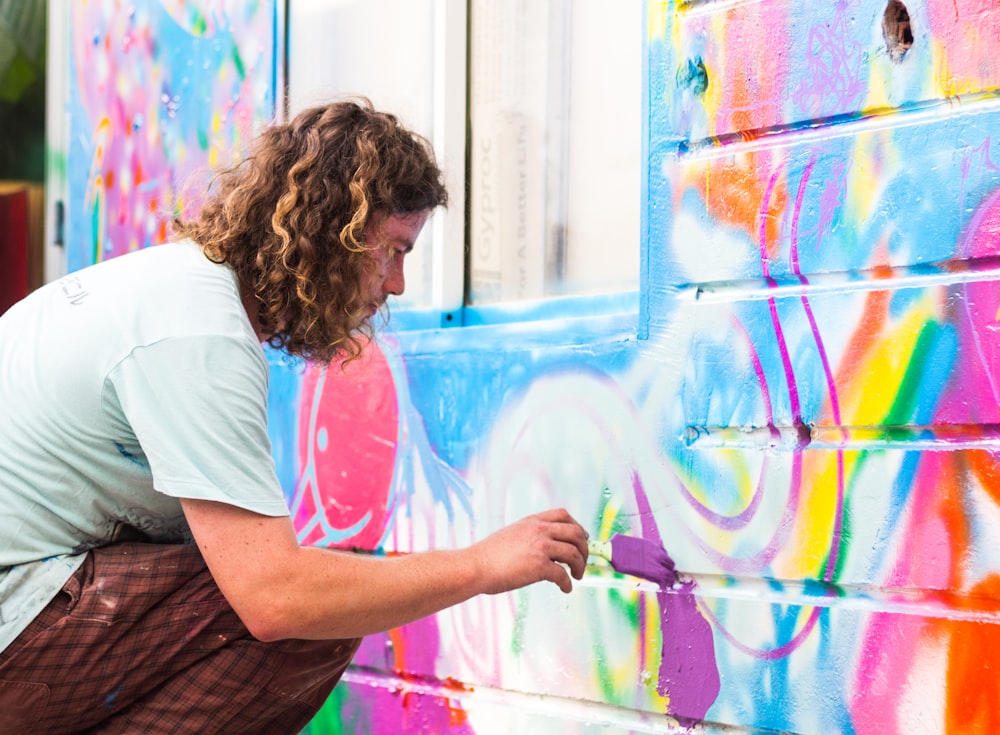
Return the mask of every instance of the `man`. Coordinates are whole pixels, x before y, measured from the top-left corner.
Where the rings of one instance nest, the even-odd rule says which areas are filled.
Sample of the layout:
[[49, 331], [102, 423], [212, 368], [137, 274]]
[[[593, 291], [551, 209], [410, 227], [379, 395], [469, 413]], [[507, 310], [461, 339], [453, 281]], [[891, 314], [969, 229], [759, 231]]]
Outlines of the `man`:
[[267, 368], [261, 342], [313, 361], [350, 360], [371, 334], [370, 320], [389, 295], [404, 292], [403, 263], [432, 210], [447, 203], [440, 172], [427, 143], [363, 100], [316, 107], [263, 132], [247, 160], [217, 176], [198, 217], [174, 223], [179, 241], [129, 254], [67, 276], [35, 292], [0, 317], [0, 733], [296, 733], [308, 722], [336, 684], [364, 635], [398, 626], [484, 593], [499, 593], [548, 579], [567, 592], [585, 570], [587, 533], [563, 510], [549, 510], [512, 524], [468, 548], [383, 558], [299, 546], [275, 473], [266, 431]]

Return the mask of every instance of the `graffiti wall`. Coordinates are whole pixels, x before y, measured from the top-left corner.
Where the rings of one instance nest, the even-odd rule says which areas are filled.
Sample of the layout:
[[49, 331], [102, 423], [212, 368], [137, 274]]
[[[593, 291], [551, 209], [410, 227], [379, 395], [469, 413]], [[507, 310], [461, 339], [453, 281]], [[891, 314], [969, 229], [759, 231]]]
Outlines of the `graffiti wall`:
[[[570, 597], [541, 586], [498, 598], [485, 598], [366, 642], [353, 670], [309, 732], [674, 732], [701, 720], [709, 732], [886, 733], [994, 732], [999, 726], [1000, 677], [992, 664], [1000, 650], [1000, 557], [992, 540], [1000, 530], [997, 313], [999, 308], [1000, 174], [992, 136], [1000, 129], [1000, 62], [995, 39], [1000, 13], [993, 3], [865, 0], [733, 2], [647, 2], [647, 171], [641, 305], [638, 313], [581, 312], [572, 319], [424, 332], [387, 333], [359, 376], [304, 373], [295, 445], [286, 447], [289, 472], [308, 536], [400, 552], [469, 542], [526, 513], [561, 504], [578, 516], [598, 539], [623, 530], [663, 544], [682, 574], [670, 590], [615, 573], [597, 559]], [[372, 480], [369, 492], [346, 481], [362, 473]], [[353, 446], [331, 439], [350, 427]]]
[[[1000, 730], [1000, 550], [1000, 341], [1000, 154], [991, 150], [1000, 127], [1000, 12], [991, 0], [675, 0], [646, 0], [643, 34], [646, 52], [643, 220], [642, 253], [642, 284], [636, 309], [581, 299], [570, 318], [552, 319], [519, 303], [504, 323], [414, 331], [386, 328], [361, 362], [328, 372], [272, 356], [271, 432], [278, 468], [302, 542], [391, 554], [468, 544], [521, 516], [553, 506], [568, 507], [597, 540], [627, 532], [663, 546], [677, 565], [678, 581], [668, 588], [618, 573], [596, 557], [570, 596], [546, 585], [479, 599], [383, 635], [371, 636], [308, 733], [629, 733], [712, 732], [871, 733], [991, 733]], [[93, 2], [76, 5], [74, 112], [91, 126], [69, 150], [77, 253], [70, 267], [161, 241], [165, 222], [156, 213], [195, 164], [240, 148], [253, 124], [271, 112], [271, 3], [135, 3], [133, 11]], [[146, 212], [142, 228], [125, 230], [122, 218]], [[181, 40], [195, 51], [167, 54]]]

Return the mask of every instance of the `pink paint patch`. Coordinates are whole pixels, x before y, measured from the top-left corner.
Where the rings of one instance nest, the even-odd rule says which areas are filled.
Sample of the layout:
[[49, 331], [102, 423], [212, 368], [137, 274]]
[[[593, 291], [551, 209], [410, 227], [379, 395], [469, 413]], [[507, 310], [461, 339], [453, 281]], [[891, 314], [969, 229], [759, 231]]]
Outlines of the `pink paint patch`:
[[[457, 698], [407, 691], [405, 686], [399, 689], [389, 690], [379, 687], [359, 688], [353, 706], [365, 710], [364, 719], [371, 735], [394, 735], [398, 733], [446, 733], [450, 735], [473, 735], [473, 730]], [[436, 618], [428, 617], [381, 635], [367, 637], [354, 660], [354, 664], [379, 669], [390, 666], [395, 674], [402, 679], [453, 689], [457, 696], [467, 688], [449, 679], [441, 681], [435, 671], [440, 652], [440, 635]]]
[[[941, 409], [936, 419], [944, 422], [967, 423], [1000, 423], [1000, 343], [994, 335], [1000, 323], [1000, 291], [992, 281], [954, 285], [955, 296], [947, 300], [954, 312], [950, 315], [956, 326], [962, 345], [959, 353], [974, 358], [961, 360], [956, 364], [948, 390], [942, 396]], [[1000, 188], [978, 208], [964, 236], [959, 253], [962, 258], [977, 258], [996, 257], [1000, 252]], [[981, 400], [967, 401], [969, 395], [979, 396]]]
[[[851, 705], [852, 717], [858, 732], [876, 732], [888, 735], [905, 735], [906, 731], [899, 719], [899, 713], [912, 705], [907, 698], [907, 682], [923, 647], [933, 647], [934, 626], [927, 618], [892, 614], [873, 614], [865, 630], [859, 656]], [[914, 484], [907, 517], [899, 534], [901, 540], [894, 567], [882, 582], [885, 586], [914, 589], [948, 589], [953, 559], [952, 547], [955, 543], [941, 514], [941, 497], [955, 471], [948, 453], [930, 452], [922, 460], [922, 470]]]
[[994, 0], [951, 0], [947, 2], [928, 3], [925, 10], [930, 26], [930, 35], [934, 37], [943, 59], [942, 69], [949, 72], [951, 76], [938, 80], [945, 94], [957, 94], [992, 87], [997, 84], [998, 50], [996, 43], [990, 40], [1000, 37], [1000, 13]]
[[363, 357], [349, 364], [344, 371], [332, 366], [329, 370], [310, 369], [304, 378], [300, 430], [300, 462], [314, 486], [304, 492], [295, 519], [297, 529], [311, 529], [301, 541], [305, 544], [327, 541], [332, 529], [348, 534], [329, 545], [375, 550], [381, 545], [387, 526], [390, 505], [389, 496], [395, 465], [398, 425], [397, 398], [391, 370], [381, 349], [373, 344], [367, 348]]

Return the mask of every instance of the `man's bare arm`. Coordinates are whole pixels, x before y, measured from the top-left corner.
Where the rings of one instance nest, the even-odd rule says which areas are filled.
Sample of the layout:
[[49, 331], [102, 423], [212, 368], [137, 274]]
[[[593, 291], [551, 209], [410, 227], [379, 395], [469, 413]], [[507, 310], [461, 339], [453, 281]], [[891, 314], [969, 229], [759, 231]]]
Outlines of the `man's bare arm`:
[[587, 556], [586, 533], [565, 510], [551, 510], [519, 520], [466, 549], [421, 552], [402, 556], [376, 557], [298, 545], [290, 518], [265, 516], [222, 503], [184, 498], [181, 505], [207, 565], [226, 598], [254, 636], [265, 641], [289, 638], [326, 639], [354, 637], [387, 630], [434, 613], [483, 593], [498, 593], [549, 580], [568, 593], [573, 585], [564, 563], [576, 579], [582, 578]]

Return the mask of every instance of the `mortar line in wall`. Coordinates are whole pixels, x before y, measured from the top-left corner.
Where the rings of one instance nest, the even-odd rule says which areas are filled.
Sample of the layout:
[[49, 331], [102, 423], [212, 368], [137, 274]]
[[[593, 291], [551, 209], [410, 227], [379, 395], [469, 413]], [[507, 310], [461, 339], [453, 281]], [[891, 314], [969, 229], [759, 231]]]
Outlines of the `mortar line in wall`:
[[997, 89], [919, 101], [894, 107], [882, 107], [748, 130], [732, 132], [691, 140], [664, 139], [659, 146], [652, 146], [662, 154], [668, 148], [676, 158], [685, 161], [699, 161], [751, 152], [767, 148], [785, 147], [855, 135], [859, 133], [921, 125], [963, 115], [985, 114], [1000, 109], [1000, 90]]
[[890, 450], [913, 451], [954, 451], [977, 450], [1000, 451], [1000, 424], [971, 422], [925, 425], [877, 425], [873, 426], [793, 424], [719, 426], [687, 425], [683, 437], [684, 444], [691, 449], [750, 449], [787, 452], [809, 451], [881, 451]]
[[753, 5], [760, 4], [764, 0], [680, 0], [677, 7], [676, 13], [687, 18], [691, 18]]
[[717, 723], [706, 722], [693, 726], [683, 726], [670, 716], [606, 703], [547, 694], [532, 693], [479, 684], [467, 684], [450, 679], [444, 680], [433, 677], [394, 673], [368, 666], [350, 665], [343, 675], [342, 680], [353, 684], [384, 689], [397, 693], [427, 695], [457, 702], [482, 702], [515, 708], [521, 711], [583, 722], [595, 725], [621, 727], [637, 733], [652, 733], [660, 735], [778, 735], [775, 731], [740, 728]]
[[[945, 591], [882, 587], [860, 584], [839, 584], [807, 580], [798, 581], [769, 578], [678, 571], [678, 579], [685, 583], [694, 582], [694, 596], [705, 599], [722, 599], [805, 608], [832, 608], [874, 613], [894, 613], [903, 615], [955, 621], [1000, 624], [1000, 600], [965, 595]], [[626, 587], [650, 594], [661, 592], [656, 584], [647, 581], [625, 582], [618, 578], [587, 575], [576, 585], [589, 587], [622, 589]], [[674, 593], [683, 593], [683, 588], [674, 588]]]
[[849, 271], [836, 271], [798, 276], [794, 275], [711, 281], [678, 285], [673, 292], [678, 299], [703, 303], [712, 303], [792, 298], [821, 294], [897, 290], [1000, 280], [1000, 257], [960, 259], [903, 266], [887, 266]]

